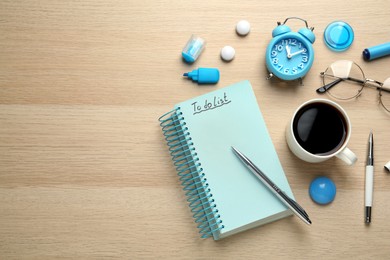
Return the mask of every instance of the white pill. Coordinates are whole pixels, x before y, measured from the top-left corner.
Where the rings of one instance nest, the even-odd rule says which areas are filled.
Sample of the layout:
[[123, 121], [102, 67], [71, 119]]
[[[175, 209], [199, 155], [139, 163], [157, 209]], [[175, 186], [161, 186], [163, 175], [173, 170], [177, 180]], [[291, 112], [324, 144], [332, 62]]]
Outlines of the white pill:
[[226, 46], [222, 48], [221, 53], [221, 58], [226, 61], [230, 61], [234, 58], [235, 54], [235, 49], [233, 47], [229, 46]]
[[248, 34], [250, 31], [250, 24], [249, 22], [245, 20], [242, 20], [238, 22], [236, 26], [236, 31], [238, 34], [243, 36]]

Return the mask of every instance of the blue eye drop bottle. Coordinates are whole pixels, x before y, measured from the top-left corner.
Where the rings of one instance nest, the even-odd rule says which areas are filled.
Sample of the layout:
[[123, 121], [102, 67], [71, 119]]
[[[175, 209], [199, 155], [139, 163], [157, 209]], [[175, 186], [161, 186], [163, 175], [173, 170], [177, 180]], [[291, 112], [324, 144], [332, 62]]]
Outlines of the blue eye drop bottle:
[[198, 84], [214, 84], [218, 82], [219, 80], [220, 74], [218, 69], [214, 68], [199, 68], [190, 72], [184, 73], [183, 76], [188, 78], [195, 82], [198, 82]]
[[382, 44], [364, 49], [363, 54], [362, 52], [364, 60], [368, 61], [389, 55], [390, 55], [390, 42], [388, 42], [383, 44]]
[[182, 51], [182, 56], [186, 62], [191, 63], [195, 62], [203, 50], [205, 46], [205, 40], [201, 38], [194, 35], [192, 35], [185, 46]]

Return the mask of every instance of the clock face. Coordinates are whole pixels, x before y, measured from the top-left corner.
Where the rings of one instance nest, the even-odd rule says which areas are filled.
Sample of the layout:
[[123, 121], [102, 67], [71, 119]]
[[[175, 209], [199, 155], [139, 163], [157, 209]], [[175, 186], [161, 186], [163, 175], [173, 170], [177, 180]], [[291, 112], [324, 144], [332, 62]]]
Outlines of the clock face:
[[293, 37], [285, 37], [273, 43], [268, 49], [267, 55], [268, 63], [269, 70], [279, 77], [286, 80], [295, 79], [303, 76], [307, 73], [310, 68], [312, 64], [312, 53], [310, 53], [311, 49], [307, 46], [305, 42]]

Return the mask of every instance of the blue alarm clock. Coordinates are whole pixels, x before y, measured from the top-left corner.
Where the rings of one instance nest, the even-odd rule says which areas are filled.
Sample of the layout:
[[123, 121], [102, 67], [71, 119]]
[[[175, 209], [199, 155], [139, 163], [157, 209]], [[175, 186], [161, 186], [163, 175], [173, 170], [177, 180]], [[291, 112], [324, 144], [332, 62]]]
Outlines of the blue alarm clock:
[[[314, 51], [312, 45], [315, 40], [315, 36], [313, 32], [314, 28], [308, 28], [307, 21], [296, 17], [290, 17], [285, 20], [282, 25], [279, 21], [277, 26], [272, 33], [273, 38], [268, 45], [266, 52], [266, 63], [269, 73], [268, 79], [274, 76], [287, 81], [299, 79], [300, 80], [307, 74], [313, 64], [314, 56]], [[298, 19], [305, 22], [306, 27], [302, 28], [297, 32], [292, 32], [290, 28], [285, 23], [290, 19]]]

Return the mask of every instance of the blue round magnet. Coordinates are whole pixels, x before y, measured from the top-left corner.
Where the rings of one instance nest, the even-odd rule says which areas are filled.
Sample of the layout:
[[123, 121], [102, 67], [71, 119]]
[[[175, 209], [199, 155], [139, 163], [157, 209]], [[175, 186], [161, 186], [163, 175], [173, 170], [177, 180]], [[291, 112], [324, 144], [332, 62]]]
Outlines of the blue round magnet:
[[314, 202], [315, 202], [322, 205], [328, 204], [334, 200], [336, 193], [336, 187], [333, 181], [330, 179], [326, 177], [318, 177], [312, 181], [309, 188], [309, 192], [310, 196]]
[[334, 51], [340, 52], [348, 49], [352, 43], [354, 39], [354, 33], [352, 28], [348, 23], [341, 21], [335, 21], [337, 22], [333, 22], [327, 26], [324, 32], [324, 40], [327, 47]]

